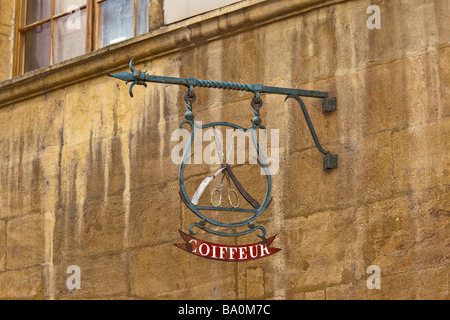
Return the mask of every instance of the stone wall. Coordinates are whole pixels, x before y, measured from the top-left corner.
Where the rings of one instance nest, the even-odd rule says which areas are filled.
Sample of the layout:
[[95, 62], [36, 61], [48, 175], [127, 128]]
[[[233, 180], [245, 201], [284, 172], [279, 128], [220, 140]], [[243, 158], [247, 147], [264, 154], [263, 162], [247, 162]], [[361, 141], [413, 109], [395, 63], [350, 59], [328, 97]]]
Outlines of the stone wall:
[[6, 80], [12, 76], [12, 65], [13, 55], [12, 51], [13, 47], [14, 31], [14, 13], [15, 1], [0, 1], [0, 81]]
[[[0, 299], [136, 298], [141, 299], [449, 299], [450, 248], [449, 156], [450, 144], [450, 37], [449, 31], [450, 3], [446, 0], [281, 1], [245, 1], [237, 11], [216, 11], [95, 52], [75, 60], [0, 83]], [[322, 145], [339, 156], [339, 169], [328, 171], [322, 169], [322, 156], [316, 149], [298, 105], [282, 96], [263, 95], [262, 117], [264, 126], [280, 130], [280, 169], [273, 177], [273, 203], [260, 219], [270, 235], [278, 235], [273, 245], [283, 250], [270, 257], [249, 262], [234, 263], [216, 262], [185, 253], [172, 245], [182, 241], [178, 232], [198, 220], [179, 200], [178, 166], [172, 163], [171, 150], [177, 143], [170, 138], [184, 116], [184, 87], [155, 84], [134, 89], [135, 98], [129, 98], [127, 86], [105, 74], [124, 70], [133, 55], [138, 69], [157, 75], [229, 81], [325, 91], [338, 98], [338, 111], [322, 115], [320, 99], [304, 99]], [[218, 90], [196, 89], [198, 99], [193, 106], [197, 121], [230, 121], [247, 127], [253, 115], [250, 106], [251, 94]], [[189, 194], [213, 169], [201, 166], [186, 175]], [[66, 288], [67, 268], [74, 264], [81, 268], [81, 290]], [[373, 264], [381, 269], [381, 290], [368, 290], [366, 269]], [[259, 175], [252, 176], [243, 165], [235, 170], [250, 192], [257, 192]], [[381, 29], [368, 30], [366, 23], [370, 4], [381, 7]], [[232, 240], [240, 244], [255, 240], [255, 234]], [[10, 1], [1, 0], [3, 29], [3, 6]]]

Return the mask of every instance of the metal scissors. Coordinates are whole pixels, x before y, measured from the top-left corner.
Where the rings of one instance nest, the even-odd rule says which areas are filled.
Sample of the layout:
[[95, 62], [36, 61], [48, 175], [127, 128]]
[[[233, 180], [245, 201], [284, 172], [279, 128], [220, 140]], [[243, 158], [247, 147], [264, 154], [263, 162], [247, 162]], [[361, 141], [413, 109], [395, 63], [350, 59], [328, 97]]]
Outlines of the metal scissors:
[[[220, 182], [219, 187], [213, 190], [211, 194], [211, 205], [214, 207], [219, 207], [222, 201], [223, 192], [224, 184], [224, 179], [226, 176], [228, 186], [227, 191], [227, 195], [229, 204], [234, 208], [238, 208], [240, 204], [239, 202], [239, 198], [238, 194], [236, 190], [231, 188], [231, 181], [229, 176], [224, 172], [221, 172], [222, 176]], [[236, 201], [237, 202], [233, 203], [232, 196], [230, 195], [234, 194]], [[218, 196], [218, 202], [214, 203], [214, 198], [217, 198], [217, 194]]]
[[[222, 158], [222, 166], [213, 176], [207, 177], [204, 179], [195, 192], [191, 202], [193, 203], [196, 207], [203, 193], [211, 182], [213, 180], [220, 174], [222, 174], [219, 188], [214, 189], [211, 193], [210, 203], [215, 208], [219, 207], [222, 202], [225, 175], [228, 183], [227, 195], [230, 205], [235, 209], [239, 207], [240, 203], [239, 195], [236, 190], [231, 188], [231, 181], [234, 184], [239, 192], [250, 205], [258, 210], [261, 206], [258, 201], [253, 198], [245, 189], [231, 170], [231, 166], [225, 161], [230, 159], [233, 148], [230, 149], [226, 159], [224, 159], [221, 149], [218, 143], [219, 141], [214, 127], [213, 127], [218, 155]], [[236, 202], [232, 202], [232, 193], [236, 197]], [[214, 202], [214, 198], [218, 198], [218, 201]]]
[[[235, 189], [231, 188], [231, 183], [230, 176], [225, 173], [229, 171], [226, 170], [221, 171], [222, 176], [220, 182], [219, 187], [215, 189], [211, 192], [211, 197], [210, 202], [213, 207], [219, 207], [222, 202], [222, 198], [224, 185], [224, 179], [226, 176], [228, 186], [227, 189], [227, 195], [229, 204], [234, 208], [238, 208], [240, 204], [239, 201], [239, 197], [238, 193]], [[215, 127], [213, 127], [214, 134], [217, 152], [221, 155], [222, 161], [222, 168], [227, 169], [231, 167], [225, 162], [230, 157], [232, 149], [230, 149], [229, 153], [226, 158], [222, 150], [217, 142], [219, 142]], [[232, 200], [231, 194], [233, 194], [236, 200], [235, 204]], [[214, 203], [214, 198], [217, 197], [218, 194], [218, 202]], [[222, 144], [223, 146], [223, 141]]]

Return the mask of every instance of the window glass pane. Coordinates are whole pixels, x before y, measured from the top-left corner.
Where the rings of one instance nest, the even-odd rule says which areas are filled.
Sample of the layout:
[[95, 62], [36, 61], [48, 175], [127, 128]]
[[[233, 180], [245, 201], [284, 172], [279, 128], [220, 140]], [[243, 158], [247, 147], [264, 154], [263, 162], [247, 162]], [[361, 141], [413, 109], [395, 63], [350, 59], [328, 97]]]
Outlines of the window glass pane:
[[133, 25], [134, 5], [134, 1], [128, 0], [109, 0], [100, 3], [99, 18], [99, 47], [101, 47], [116, 43], [127, 39], [133, 37]]
[[137, 31], [137, 35], [140, 35], [148, 32], [149, 18], [149, 8], [150, 0], [138, 0], [138, 4]]
[[242, 1], [240, 0], [164, 0], [164, 23], [169, 24], [178, 21], [200, 14], [219, 8], [235, 3]]
[[69, 11], [71, 12], [75, 10], [80, 9], [81, 7], [86, 5], [86, 0], [55, 0], [55, 14], [58, 14]]
[[55, 20], [54, 33], [54, 51], [53, 58], [55, 64], [61, 61], [66, 60], [85, 53], [86, 25], [86, 10], [84, 9]]
[[50, 63], [50, 22], [49, 22], [42, 25], [40, 25], [24, 33], [25, 48], [24, 57], [24, 72], [31, 71], [40, 68], [48, 66]]
[[27, 0], [26, 3], [26, 25], [32, 24], [32, 23], [49, 18], [50, 18], [51, 14], [51, 0]]

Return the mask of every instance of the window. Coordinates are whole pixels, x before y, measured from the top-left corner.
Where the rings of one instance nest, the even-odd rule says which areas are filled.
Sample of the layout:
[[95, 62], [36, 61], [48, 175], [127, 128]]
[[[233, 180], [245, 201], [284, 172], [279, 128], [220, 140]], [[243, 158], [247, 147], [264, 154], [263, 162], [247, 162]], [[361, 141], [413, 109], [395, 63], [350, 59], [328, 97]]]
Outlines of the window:
[[149, 27], [149, 8], [150, 0], [21, 0], [19, 12], [20, 18], [19, 25], [18, 46], [19, 58], [16, 67], [16, 75], [54, 64], [111, 44], [116, 43], [147, 32]]
[[178, 0], [164, 0], [164, 23], [168, 24], [182, 20], [200, 14], [219, 8], [227, 6], [234, 3], [240, 2], [241, 0]]

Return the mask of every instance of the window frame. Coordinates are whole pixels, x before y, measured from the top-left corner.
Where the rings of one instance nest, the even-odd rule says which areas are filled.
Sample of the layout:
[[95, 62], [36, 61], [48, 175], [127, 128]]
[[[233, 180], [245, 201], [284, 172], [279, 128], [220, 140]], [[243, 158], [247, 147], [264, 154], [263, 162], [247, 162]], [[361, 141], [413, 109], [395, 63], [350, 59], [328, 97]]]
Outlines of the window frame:
[[[54, 60], [54, 43], [55, 21], [73, 13], [74, 12], [66, 11], [55, 15], [55, 0], [51, 0], [51, 10], [50, 17], [42, 20], [37, 21], [29, 25], [26, 25], [26, 0], [16, 0], [18, 8], [16, 18], [15, 39], [15, 52], [18, 53], [14, 55], [14, 76], [18, 76], [25, 73], [24, 70], [25, 50], [26, 46], [25, 41], [25, 33], [40, 25], [50, 22], [50, 39], [49, 66], [55, 65]], [[86, 10], [86, 16], [85, 54], [101, 48], [99, 45], [99, 35], [100, 21], [99, 17], [100, 9], [100, 4], [109, 0], [86, 0], [86, 5], [81, 6], [80, 10]], [[136, 37], [138, 33], [138, 0], [133, 0], [133, 37]], [[35, 69], [28, 72], [32, 72], [40, 69]]]

